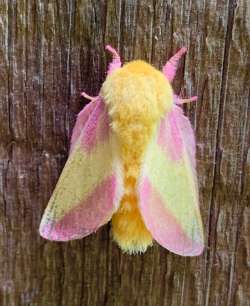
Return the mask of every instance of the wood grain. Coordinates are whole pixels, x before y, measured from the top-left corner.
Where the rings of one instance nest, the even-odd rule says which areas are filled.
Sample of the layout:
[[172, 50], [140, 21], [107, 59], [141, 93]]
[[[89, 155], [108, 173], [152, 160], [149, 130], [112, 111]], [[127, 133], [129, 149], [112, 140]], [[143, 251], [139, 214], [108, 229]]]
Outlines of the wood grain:
[[[250, 126], [250, 5], [248, 0], [177, 1], [165, 0], [101, 0], [44, 1], [40, 0], [0, 0], [0, 170], [0, 306], [123, 306], [127, 305], [142, 306], [245, 306], [250, 305], [250, 241], [249, 208], [250, 198], [250, 152], [249, 148]], [[117, 48], [125, 62], [137, 58], [145, 59], [160, 68], [171, 55], [181, 46], [187, 46], [189, 50], [181, 65], [173, 88], [185, 96], [199, 94], [199, 101], [189, 106], [185, 110], [195, 127], [197, 138], [197, 153], [201, 207], [206, 236], [206, 250], [202, 256], [195, 258], [183, 258], [172, 254], [156, 245], [140, 257], [124, 255], [112, 241], [108, 225], [86, 239], [67, 243], [55, 243], [46, 241], [39, 237], [38, 228], [41, 216], [67, 158], [69, 139], [76, 116], [85, 103], [79, 96], [82, 89], [95, 96], [104, 80], [109, 57], [103, 49], [107, 42]]]

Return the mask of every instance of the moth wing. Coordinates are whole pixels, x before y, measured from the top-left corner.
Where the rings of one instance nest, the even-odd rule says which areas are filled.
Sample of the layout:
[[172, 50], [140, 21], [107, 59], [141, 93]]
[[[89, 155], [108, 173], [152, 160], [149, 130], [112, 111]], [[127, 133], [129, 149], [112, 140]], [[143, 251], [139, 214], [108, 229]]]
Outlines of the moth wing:
[[85, 123], [83, 128], [74, 145], [71, 153], [66, 163], [52, 196], [44, 213], [40, 226], [40, 235], [47, 239], [52, 240], [63, 241], [82, 238], [97, 230], [101, 226], [110, 220], [117, 208], [119, 203], [122, 191], [121, 167], [118, 157], [115, 138], [109, 127], [109, 118], [104, 101], [98, 100], [95, 104], [94, 108]]
[[203, 228], [199, 209], [197, 180], [195, 166], [195, 143], [193, 130], [188, 119], [184, 116], [182, 111], [179, 107], [175, 105], [172, 111], [166, 114], [155, 131], [154, 135], [145, 153], [138, 189], [140, 210], [146, 226], [149, 230], [154, 238], [160, 245], [177, 254], [184, 256], [192, 256], [199, 255], [202, 251], [204, 247]]
[[70, 152], [72, 152], [73, 148], [77, 141], [85, 125], [89, 118], [89, 117], [95, 108], [97, 103], [97, 100], [93, 101], [92, 101], [85, 106], [80, 112], [77, 116], [77, 119], [72, 133], [71, 140]]

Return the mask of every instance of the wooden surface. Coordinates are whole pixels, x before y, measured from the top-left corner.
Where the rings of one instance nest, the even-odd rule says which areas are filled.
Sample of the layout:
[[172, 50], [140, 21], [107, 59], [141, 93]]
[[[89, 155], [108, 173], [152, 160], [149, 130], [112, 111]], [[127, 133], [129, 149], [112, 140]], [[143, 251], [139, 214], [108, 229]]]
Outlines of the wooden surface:
[[[171, 306], [250, 306], [250, 242], [249, 209], [250, 169], [249, 133], [250, 127], [249, 101], [250, 93], [250, 4], [248, 0], [177, 1], [161, 0], [56, 1], [0, 0], [0, 169], [0, 306], [7, 306]], [[189, 52], [182, 62], [174, 88], [185, 96], [199, 94], [199, 101], [185, 109], [195, 127], [197, 136], [197, 154], [202, 217], [205, 225], [206, 249], [202, 256], [195, 258], [183, 258], [172, 254], [156, 245], [141, 256], [130, 256], [122, 254], [110, 236], [109, 226], [105, 226], [95, 234], [85, 239], [68, 243], [47, 242], [38, 236], [38, 228], [41, 216], [67, 158], [69, 139], [76, 116], [86, 101], [80, 98], [80, 90], [86, 90], [89, 94], [96, 95], [104, 79], [109, 57], [103, 50], [106, 42], [116, 47], [125, 61], [137, 58], [145, 59], [160, 68], [169, 56], [182, 46], [188, 46]]]

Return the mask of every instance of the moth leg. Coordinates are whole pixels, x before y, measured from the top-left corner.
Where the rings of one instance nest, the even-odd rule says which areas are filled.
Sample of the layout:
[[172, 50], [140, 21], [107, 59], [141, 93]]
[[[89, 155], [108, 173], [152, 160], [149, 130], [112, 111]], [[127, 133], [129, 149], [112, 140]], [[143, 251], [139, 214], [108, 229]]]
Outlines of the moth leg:
[[172, 82], [176, 74], [177, 69], [178, 67], [178, 63], [182, 56], [187, 52], [187, 48], [183, 47], [173, 56], [169, 59], [165, 65], [162, 70], [163, 72], [163, 73], [170, 82]]
[[108, 45], [104, 48], [112, 54], [113, 58], [111, 63], [109, 63], [108, 71], [107, 74], [109, 74], [116, 70], [117, 69], [121, 67], [121, 62], [120, 57], [117, 51], [109, 45]]
[[193, 96], [189, 98], [183, 99], [176, 95], [174, 97], [175, 104], [180, 105], [187, 103], [193, 102], [197, 100], [198, 98], [197, 96]]
[[87, 99], [91, 101], [91, 102], [97, 99], [99, 96], [95, 96], [93, 97], [84, 92], [81, 92], [81, 96], [82, 96]]

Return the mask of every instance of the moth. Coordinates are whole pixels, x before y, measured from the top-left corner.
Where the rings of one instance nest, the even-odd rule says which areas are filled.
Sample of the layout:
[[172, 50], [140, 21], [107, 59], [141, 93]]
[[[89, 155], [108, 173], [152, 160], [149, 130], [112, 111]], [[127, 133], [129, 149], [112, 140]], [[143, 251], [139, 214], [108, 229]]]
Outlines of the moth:
[[196, 96], [184, 100], [174, 94], [171, 84], [175, 76], [179, 60], [187, 52], [186, 48], [182, 48], [166, 63], [161, 72], [142, 60], [136, 60], [122, 65], [118, 52], [109, 45], [105, 48], [112, 53], [113, 59], [109, 66], [106, 78], [97, 97], [91, 97], [85, 93], [81, 94], [91, 101], [79, 114], [72, 134], [70, 154], [43, 216], [40, 226], [40, 235], [48, 240], [63, 241], [82, 238], [92, 233], [111, 220], [113, 238], [123, 251], [130, 254], [144, 252], [155, 241], [173, 253], [185, 256], [193, 256], [201, 254], [204, 247], [203, 228], [199, 209], [195, 154], [195, 139], [193, 130], [189, 121], [182, 111], [181, 104], [197, 100]]

